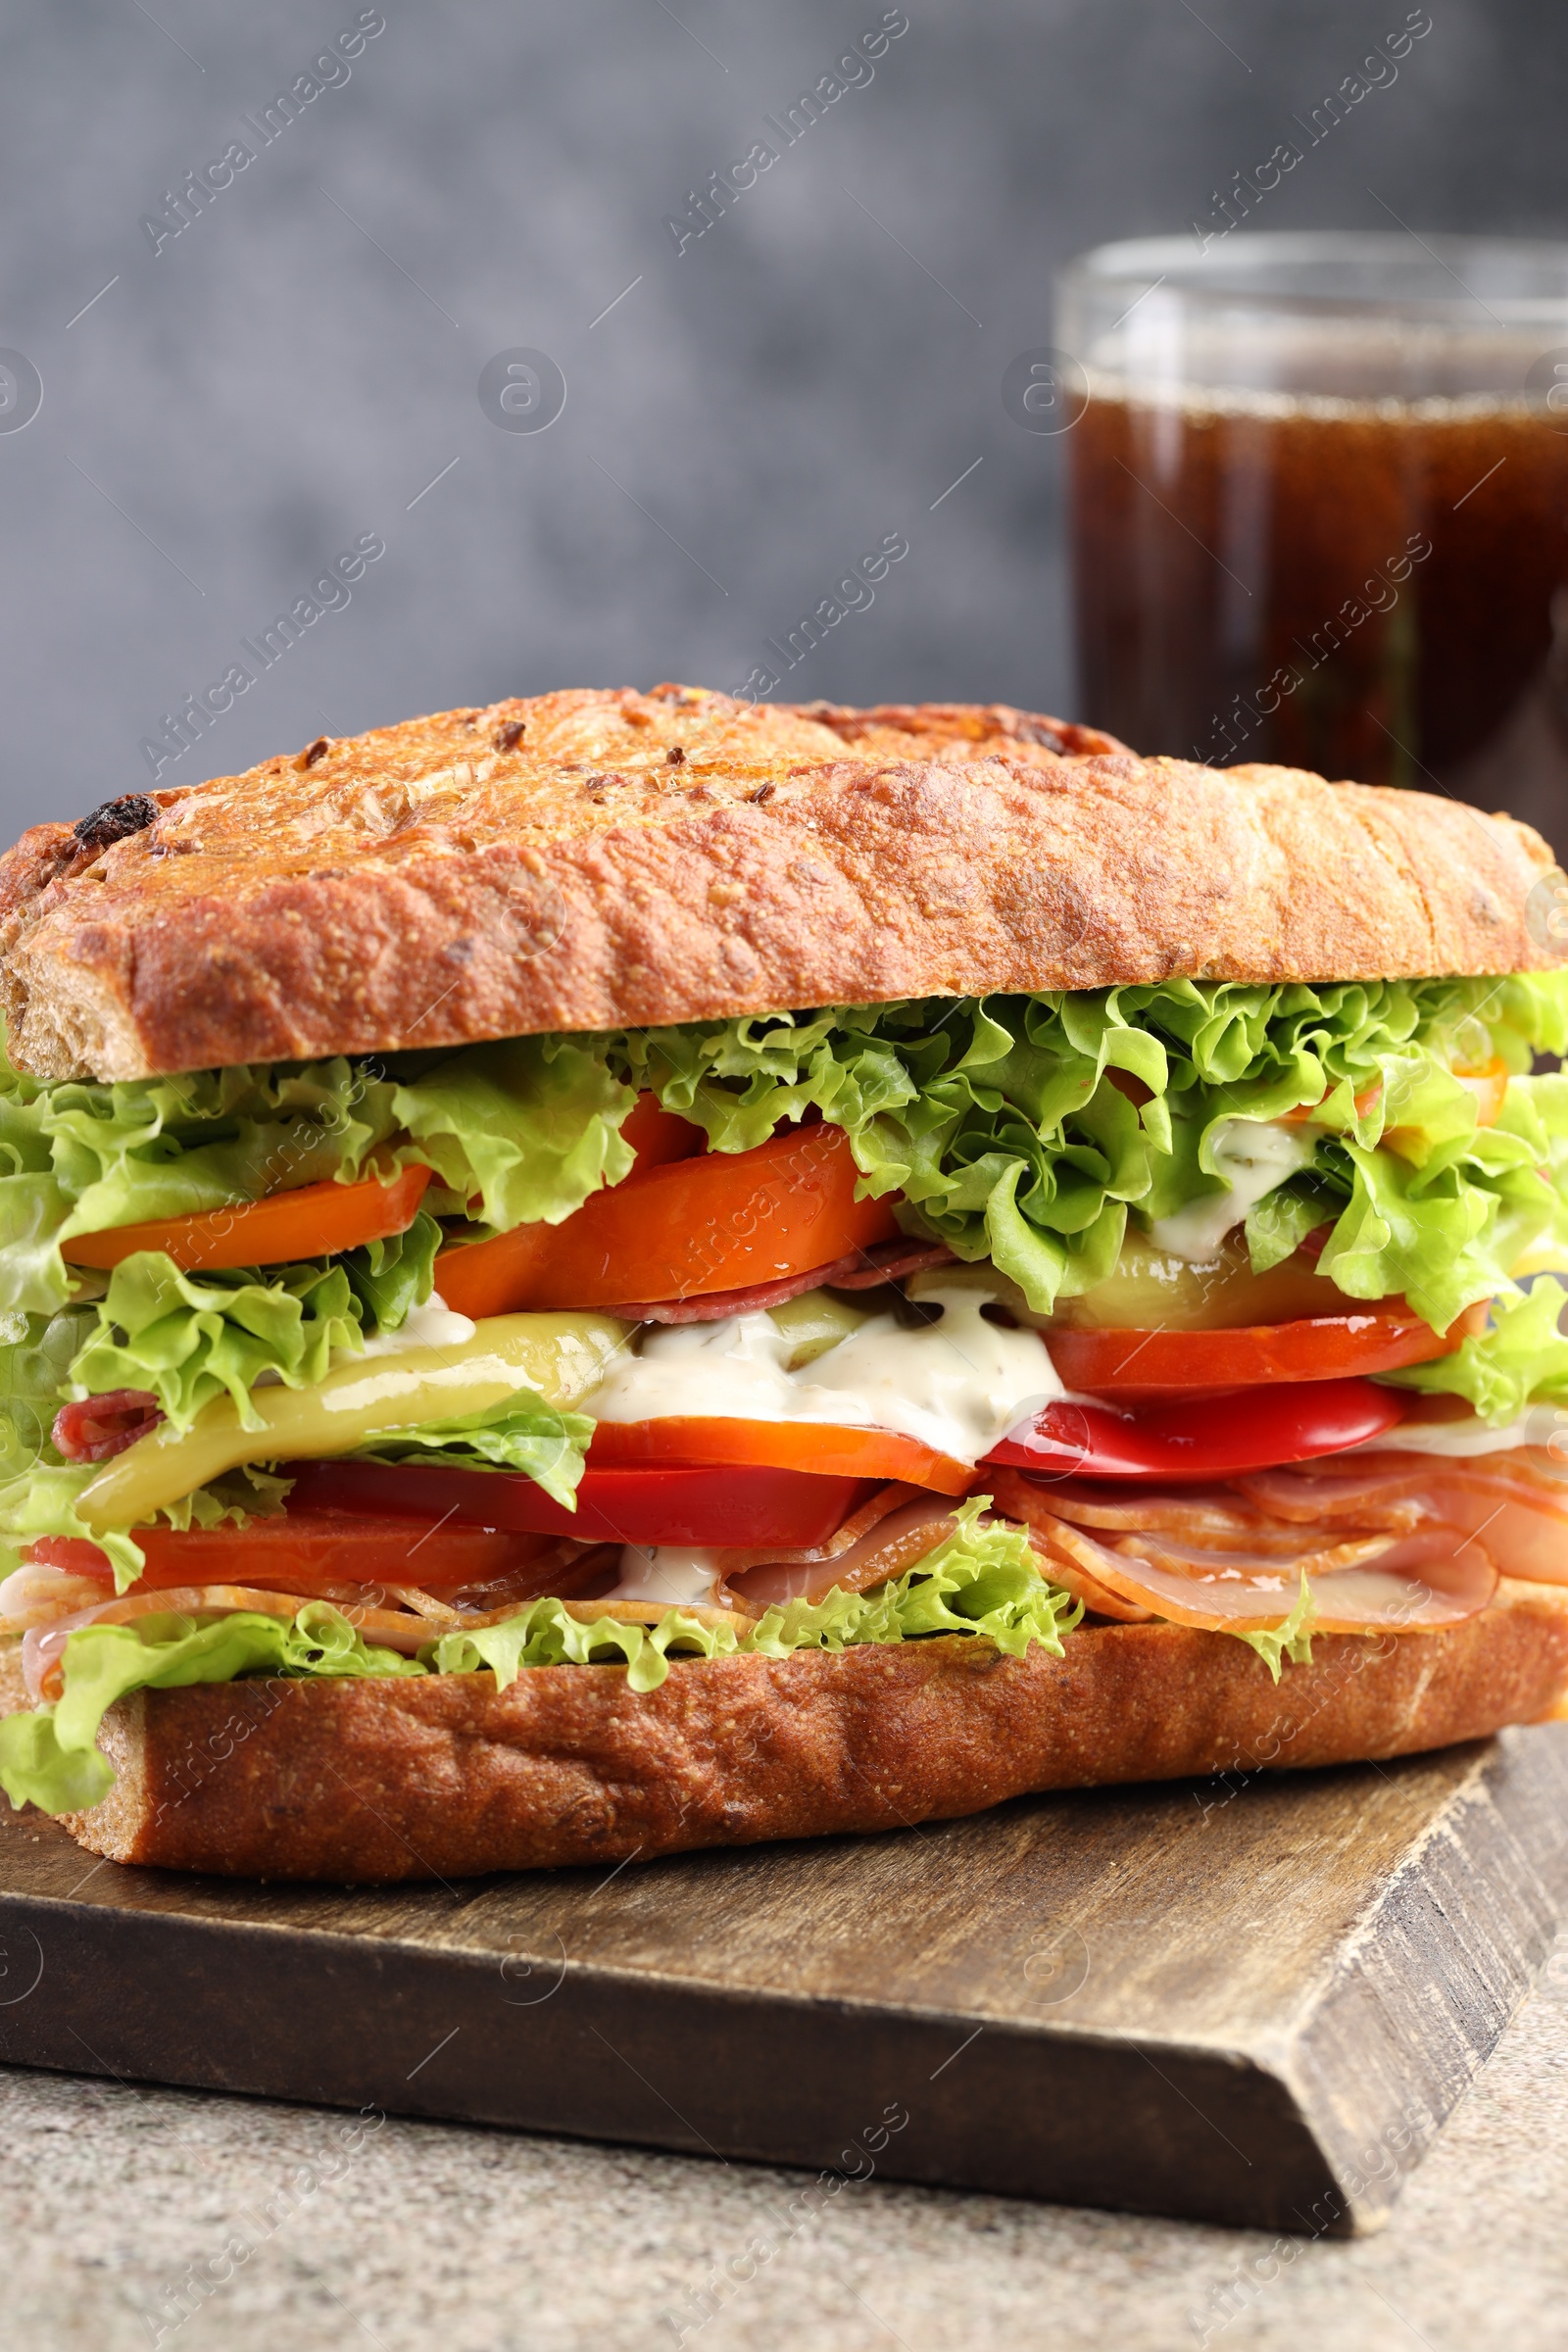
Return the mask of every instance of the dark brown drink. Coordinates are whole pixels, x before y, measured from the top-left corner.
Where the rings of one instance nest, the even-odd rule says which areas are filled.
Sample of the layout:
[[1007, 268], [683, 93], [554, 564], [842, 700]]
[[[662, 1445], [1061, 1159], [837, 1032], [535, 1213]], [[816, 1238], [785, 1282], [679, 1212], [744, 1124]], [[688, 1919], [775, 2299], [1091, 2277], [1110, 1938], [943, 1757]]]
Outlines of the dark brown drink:
[[[1367, 782], [1444, 786], [1494, 806], [1555, 798], [1568, 784], [1564, 680], [1554, 658], [1554, 608], [1568, 636], [1568, 599], [1553, 603], [1568, 578], [1568, 437], [1541, 408], [1477, 402], [1367, 403], [1264, 395], [1156, 403], [1094, 395], [1071, 436], [1071, 506], [1084, 710], [1139, 748], [1220, 761], [1270, 760]], [[1568, 804], [1532, 812], [1568, 817]]]
[[1077, 401], [1064, 402], [1082, 714], [1145, 751], [1218, 762], [1278, 761], [1361, 781], [1443, 790], [1530, 817], [1550, 834], [1568, 838], [1568, 247], [1498, 240], [1286, 233], [1133, 242], [1085, 256], [1063, 278], [1061, 383], [1076, 375]]

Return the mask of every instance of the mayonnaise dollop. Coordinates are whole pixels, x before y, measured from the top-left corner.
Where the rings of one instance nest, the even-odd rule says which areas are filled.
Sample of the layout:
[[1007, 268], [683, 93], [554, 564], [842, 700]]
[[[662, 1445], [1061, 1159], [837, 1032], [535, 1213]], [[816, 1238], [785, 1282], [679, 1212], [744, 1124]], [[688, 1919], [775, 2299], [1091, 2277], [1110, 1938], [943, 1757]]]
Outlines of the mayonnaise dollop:
[[609, 1598], [658, 1603], [672, 1607], [710, 1604], [715, 1598], [714, 1589], [722, 1559], [718, 1551], [675, 1546], [648, 1547], [628, 1544], [620, 1553], [617, 1583]]
[[636, 1422], [679, 1416], [829, 1423], [887, 1429], [918, 1440], [964, 1464], [974, 1464], [1014, 1426], [1065, 1393], [1041, 1338], [1032, 1331], [1005, 1328], [985, 1318], [982, 1291], [931, 1288], [920, 1303], [942, 1307], [940, 1321], [908, 1330], [891, 1314], [873, 1316], [843, 1342], [793, 1375], [785, 1368], [792, 1343], [764, 1311], [713, 1322], [662, 1327], [646, 1333], [640, 1355], [619, 1359], [600, 1388], [582, 1399], [581, 1410], [604, 1422]]
[[1317, 1135], [1306, 1125], [1229, 1118], [1217, 1128], [1212, 1150], [1216, 1172], [1230, 1189], [1194, 1200], [1168, 1217], [1152, 1221], [1149, 1232], [1156, 1247], [1187, 1261], [1200, 1262], [1213, 1256], [1229, 1232], [1244, 1221], [1252, 1206], [1285, 1180], [1312, 1162]]
[[1333, 1461], [1353, 1459], [1358, 1453], [1396, 1450], [1452, 1458], [1474, 1457], [1525, 1446], [1545, 1447], [1553, 1460], [1561, 1463], [1564, 1478], [1568, 1481], [1568, 1410], [1556, 1405], [1544, 1403], [1532, 1406], [1514, 1422], [1495, 1428], [1474, 1416], [1447, 1422], [1406, 1422], [1329, 1458]]
[[[457, 1346], [473, 1338], [476, 1328], [474, 1321], [448, 1307], [436, 1292], [426, 1301], [412, 1308], [403, 1323], [394, 1331], [379, 1332], [366, 1339], [363, 1353], [364, 1358], [399, 1354], [417, 1348]], [[356, 1359], [352, 1351], [333, 1351], [332, 1366]]]

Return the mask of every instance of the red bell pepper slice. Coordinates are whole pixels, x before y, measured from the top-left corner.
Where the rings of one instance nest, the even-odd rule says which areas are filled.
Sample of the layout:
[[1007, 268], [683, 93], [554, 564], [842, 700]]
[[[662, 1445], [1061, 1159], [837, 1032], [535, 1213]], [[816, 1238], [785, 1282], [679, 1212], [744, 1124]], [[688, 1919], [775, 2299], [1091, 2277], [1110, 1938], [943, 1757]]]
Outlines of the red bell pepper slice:
[[992, 1450], [983, 1466], [1007, 1466], [1059, 1477], [1209, 1481], [1338, 1451], [1387, 1433], [1404, 1418], [1410, 1401], [1403, 1394], [1361, 1378], [1264, 1387], [1207, 1399], [1151, 1406], [1123, 1415], [1103, 1406], [1057, 1401], [1047, 1406], [1028, 1433], [1015, 1433]]

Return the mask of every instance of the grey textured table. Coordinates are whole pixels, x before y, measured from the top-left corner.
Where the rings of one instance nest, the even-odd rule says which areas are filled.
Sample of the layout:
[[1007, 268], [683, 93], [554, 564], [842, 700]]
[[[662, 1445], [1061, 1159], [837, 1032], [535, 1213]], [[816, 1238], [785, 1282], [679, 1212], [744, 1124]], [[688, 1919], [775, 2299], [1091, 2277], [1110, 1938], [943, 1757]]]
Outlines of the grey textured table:
[[1568, 1937], [1380, 2235], [1356, 2242], [1304, 2240], [891, 2185], [869, 2178], [813, 2204], [808, 2176], [459, 2129], [22, 2072], [0, 2073], [0, 2241], [6, 2250], [0, 2341], [35, 2352], [125, 2352], [152, 2344], [301, 2352], [369, 2343], [387, 2352], [576, 2352], [576, 2347], [809, 2347], [811, 2351], [1115, 2345], [1122, 2352], [1200, 2343], [1355, 2352], [1557, 2351], [1568, 2335]]

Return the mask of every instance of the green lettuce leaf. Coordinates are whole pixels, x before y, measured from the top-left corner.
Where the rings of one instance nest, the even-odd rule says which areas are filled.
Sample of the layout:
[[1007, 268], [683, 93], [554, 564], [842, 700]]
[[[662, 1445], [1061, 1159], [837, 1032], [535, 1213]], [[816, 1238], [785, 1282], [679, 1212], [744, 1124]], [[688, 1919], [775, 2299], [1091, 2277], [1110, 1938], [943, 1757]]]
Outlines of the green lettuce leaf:
[[531, 1221], [560, 1222], [604, 1184], [622, 1180], [634, 1157], [619, 1132], [636, 1095], [612, 1062], [609, 1039], [546, 1037], [466, 1048], [459, 1052], [225, 1069], [112, 1085], [35, 1081], [0, 1056], [0, 1307], [48, 1314], [65, 1305], [82, 1282], [61, 1257], [60, 1244], [77, 1234], [228, 1206], [323, 1180], [358, 1181], [371, 1166], [426, 1165], [437, 1173], [425, 1205], [435, 1214], [465, 1218], [475, 1203], [484, 1231]]
[[[133, 1537], [123, 1530], [100, 1535], [80, 1521], [74, 1505], [102, 1465], [66, 1463], [52, 1443], [52, 1425], [61, 1400], [70, 1391], [70, 1375], [96, 1329], [94, 1308], [75, 1308], [51, 1317], [14, 1313], [8, 1320], [12, 1333], [0, 1332], [0, 1573], [17, 1565], [23, 1547], [40, 1537], [63, 1537], [97, 1542], [114, 1562], [120, 1590], [141, 1572], [146, 1558]], [[279, 1509], [290, 1485], [253, 1464], [191, 1494], [163, 1516], [175, 1527], [238, 1524]]]
[[205, 1406], [225, 1392], [233, 1398], [243, 1428], [262, 1426], [249, 1396], [264, 1371], [297, 1390], [322, 1381], [334, 1352], [362, 1351], [367, 1333], [399, 1329], [413, 1306], [429, 1297], [441, 1229], [422, 1210], [406, 1233], [333, 1258], [275, 1267], [180, 1271], [164, 1252], [137, 1252], [113, 1269], [106, 1296], [93, 1306], [94, 1327], [71, 1364], [66, 1393], [77, 1398], [125, 1387], [152, 1392], [174, 1426], [186, 1430]]
[[309, 1065], [245, 1066], [110, 1085], [74, 1081], [47, 1083], [30, 1078], [0, 1058], [0, 1305], [48, 1315], [68, 1303], [74, 1281], [59, 1252], [62, 1239], [145, 1220], [217, 1209], [329, 1178], [352, 1182], [396, 1125], [391, 1084], [342, 1058]]
[[1568, 1403], [1568, 1338], [1559, 1327], [1568, 1293], [1560, 1282], [1544, 1276], [1495, 1298], [1490, 1328], [1464, 1341], [1455, 1353], [1383, 1377], [1390, 1385], [1462, 1396], [1482, 1419], [1499, 1427], [1514, 1422], [1533, 1402]]
[[[482, 1230], [560, 1220], [632, 1164], [620, 1128], [640, 1088], [702, 1125], [715, 1149], [741, 1152], [763, 1141], [779, 1121], [814, 1112], [847, 1129], [868, 1194], [904, 1193], [909, 1228], [948, 1240], [962, 1258], [994, 1258], [1040, 1311], [1096, 1284], [1113, 1265], [1129, 1212], [1155, 1219], [1219, 1187], [1213, 1154], [1219, 1122], [1318, 1104], [1318, 1164], [1256, 1204], [1248, 1226], [1257, 1264], [1289, 1251], [1317, 1208], [1337, 1217], [1335, 1277], [1357, 1298], [1404, 1290], [1439, 1324], [1505, 1279], [1518, 1237], [1556, 1236], [1564, 1213], [1554, 1176], [1568, 1172], [1568, 1113], [1559, 1080], [1526, 1079], [1533, 1054], [1568, 1046], [1568, 973], [1483, 979], [1266, 987], [1181, 981], [1093, 992], [841, 1007], [652, 1030], [512, 1041], [436, 1054], [215, 1072], [110, 1087], [41, 1083], [0, 1070], [0, 1305], [51, 1313], [71, 1296], [57, 1243], [65, 1235], [255, 1197], [281, 1184], [358, 1176], [372, 1155], [436, 1168], [435, 1212], [479, 1212]], [[1496, 1054], [1520, 1077], [1498, 1128], [1475, 1135], [1473, 1102], [1446, 1066], [1478, 1067]], [[1377, 1148], [1392, 1124], [1402, 1155]]]
[[127, 1387], [152, 1392], [174, 1426], [186, 1431], [206, 1404], [226, 1392], [233, 1399], [243, 1427], [261, 1427], [249, 1394], [264, 1370], [295, 1389], [316, 1385], [326, 1376], [333, 1351], [364, 1348], [358, 1306], [342, 1265], [326, 1260], [279, 1268], [182, 1272], [162, 1252], [137, 1252], [114, 1269], [107, 1297], [96, 1305], [97, 1328], [72, 1363], [69, 1394], [80, 1397]]
[[311, 1603], [289, 1621], [244, 1611], [202, 1623], [173, 1613], [149, 1615], [130, 1624], [80, 1627], [66, 1640], [60, 1701], [0, 1720], [0, 1783], [15, 1809], [28, 1799], [49, 1813], [84, 1808], [99, 1802], [114, 1781], [113, 1769], [95, 1745], [103, 1716], [115, 1700], [132, 1690], [227, 1682], [247, 1673], [347, 1677], [420, 1674], [423, 1667], [392, 1650], [368, 1645], [341, 1613], [327, 1603]]
[[445, 1237], [434, 1217], [421, 1208], [406, 1231], [357, 1248], [330, 1261], [343, 1271], [359, 1306], [361, 1326], [367, 1336], [401, 1329], [413, 1309], [428, 1301], [434, 1286], [434, 1265]]
[[[54, 1536], [99, 1541], [76, 1516], [75, 1503], [99, 1466], [66, 1464], [52, 1443], [52, 1424], [67, 1390], [69, 1368], [93, 1324], [91, 1309], [68, 1309], [50, 1317], [14, 1311], [7, 1319], [16, 1334], [10, 1346], [0, 1346], [0, 1569], [10, 1572], [26, 1544], [39, 1537]], [[118, 1536], [103, 1544], [123, 1583], [140, 1573], [145, 1557], [131, 1540]]]
[[1287, 1658], [1295, 1664], [1309, 1664], [1311, 1660], [1311, 1626], [1320, 1612], [1310, 1590], [1306, 1572], [1302, 1569], [1298, 1600], [1287, 1618], [1276, 1628], [1238, 1632], [1235, 1636], [1254, 1650], [1268, 1669], [1275, 1684], [1280, 1680], [1282, 1662]]
[[14, 1310], [0, 1318], [0, 1485], [24, 1477], [40, 1461], [59, 1462], [49, 1435], [59, 1406], [68, 1393], [70, 1367], [92, 1328], [91, 1310], [69, 1309], [50, 1317]]
[[596, 1424], [589, 1417], [554, 1408], [533, 1391], [522, 1391], [482, 1412], [439, 1422], [384, 1432], [347, 1457], [426, 1466], [520, 1471], [533, 1479], [556, 1500], [570, 1508], [583, 1472], [585, 1453]]
[[1446, 1330], [1465, 1307], [1507, 1287], [1514, 1264], [1537, 1242], [1568, 1243], [1568, 1207], [1550, 1165], [1568, 1150], [1568, 1093], [1560, 1077], [1513, 1077], [1497, 1124], [1477, 1130], [1471, 1098], [1445, 1070], [1396, 1068], [1382, 1150], [1341, 1135], [1320, 1147], [1321, 1179], [1341, 1195], [1340, 1214], [1318, 1268], [1353, 1298], [1370, 1298], [1399, 1294], [1434, 1329]]
[[101, 1468], [100, 1463], [66, 1464], [56, 1455], [52, 1460], [36, 1462], [26, 1473], [0, 1486], [0, 1550], [7, 1570], [17, 1564], [24, 1547], [43, 1537], [55, 1537], [94, 1543], [107, 1554], [116, 1571], [117, 1590], [124, 1590], [145, 1568], [145, 1555], [128, 1531], [97, 1531], [81, 1520], [76, 1507], [81, 1495]]
[[443, 1674], [492, 1669], [502, 1690], [510, 1686], [521, 1669], [560, 1664], [625, 1664], [629, 1689], [641, 1692], [657, 1688], [667, 1677], [667, 1657], [672, 1651], [709, 1657], [733, 1654], [743, 1645], [728, 1623], [709, 1624], [689, 1612], [671, 1608], [653, 1628], [609, 1618], [576, 1619], [559, 1599], [548, 1597], [531, 1602], [520, 1612], [497, 1625], [440, 1637], [428, 1653], [431, 1670]]
[[502, 1231], [526, 1222], [559, 1223], [603, 1185], [619, 1183], [630, 1170], [634, 1154], [619, 1133], [636, 1098], [633, 1090], [612, 1073], [603, 1041], [556, 1036], [515, 1040], [469, 1048], [398, 1084], [392, 1099], [397, 1119], [414, 1141], [400, 1155], [432, 1166], [460, 1209], [477, 1195], [486, 1226]]
[[772, 1608], [744, 1633], [672, 1608], [652, 1628], [612, 1619], [579, 1620], [555, 1599], [542, 1599], [498, 1626], [441, 1637], [428, 1653], [437, 1672], [472, 1671], [489, 1665], [504, 1689], [525, 1667], [549, 1664], [625, 1661], [632, 1690], [653, 1690], [665, 1679], [669, 1653], [788, 1655], [802, 1649], [834, 1649], [951, 1633], [983, 1637], [1010, 1654], [1021, 1655], [1033, 1642], [1060, 1657], [1062, 1637], [1084, 1613], [1068, 1594], [1043, 1578], [1025, 1531], [1006, 1522], [979, 1523], [991, 1499], [977, 1496], [959, 1509], [954, 1534], [902, 1577], [867, 1593], [831, 1592], [815, 1604], [799, 1601]]
[[[992, 1258], [1041, 1312], [1102, 1281], [1116, 1261], [1130, 1209], [1153, 1220], [1222, 1187], [1212, 1156], [1220, 1123], [1314, 1105], [1321, 1139], [1315, 1166], [1264, 1198], [1248, 1222], [1257, 1266], [1285, 1256], [1315, 1222], [1339, 1220], [1323, 1267], [1355, 1298], [1404, 1293], [1438, 1328], [1505, 1282], [1518, 1250], [1545, 1233], [1568, 1239], [1568, 1212], [1546, 1167], [1568, 1156], [1568, 1108], [1559, 1079], [1527, 1079], [1534, 1051], [1561, 1052], [1568, 1041], [1568, 974], [1505, 978], [1263, 987], [1183, 981], [1096, 992], [900, 1004], [629, 1033], [610, 1046], [618, 1067], [706, 1130], [714, 1149], [745, 1150], [809, 1107], [847, 1129], [868, 1194], [904, 1193], [906, 1222], [946, 1240], [963, 1259]], [[1500, 1125], [1477, 1135], [1474, 1101], [1446, 1065], [1480, 1066], [1497, 1055], [1517, 1074]], [[1135, 1079], [1151, 1098], [1136, 1109], [1116, 1076]], [[1377, 1148], [1390, 1128], [1404, 1157]]]
[[1081, 1621], [1083, 1606], [1044, 1577], [1025, 1529], [1000, 1519], [982, 1525], [982, 1514], [992, 1509], [990, 1496], [976, 1496], [956, 1512], [956, 1532], [904, 1575], [868, 1592], [848, 1593], [835, 1590], [815, 1603], [800, 1600], [771, 1607], [745, 1636], [741, 1647], [778, 1658], [802, 1649], [838, 1649], [866, 1642], [894, 1642], [932, 1635], [956, 1633], [983, 1637], [1007, 1653], [1020, 1657], [1033, 1642], [1061, 1657], [1061, 1636]]

